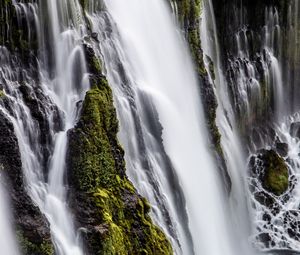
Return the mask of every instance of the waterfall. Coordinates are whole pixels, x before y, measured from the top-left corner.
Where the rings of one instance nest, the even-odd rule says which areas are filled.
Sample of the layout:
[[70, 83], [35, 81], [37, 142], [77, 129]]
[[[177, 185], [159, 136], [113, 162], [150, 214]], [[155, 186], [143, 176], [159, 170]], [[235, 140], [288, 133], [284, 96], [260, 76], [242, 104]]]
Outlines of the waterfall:
[[[242, 173], [244, 168], [246, 172], [246, 155], [243, 154], [243, 149], [239, 139], [239, 136], [236, 130], [236, 123], [233, 109], [228, 99], [230, 98], [227, 88], [226, 78], [224, 76], [221, 62], [220, 49], [217, 34], [213, 5], [211, 0], [204, 1], [204, 9], [202, 15], [202, 20], [200, 29], [201, 35], [202, 48], [204, 53], [204, 61], [209, 77], [210, 82], [215, 88], [215, 93], [217, 97], [218, 104], [216, 121], [221, 134], [221, 143], [229, 172], [232, 182], [232, 188], [230, 196], [229, 213], [235, 216], [230, 218], [232, 226], [229, 225], [235, 240], [240, 240], [237, 242], [237, 251], [243, 251], [243, 254], [252, 254], [248, 243], [248, 237], [250, 233], [250, 229], [249, 214], [247, 206], [247, 199], [245, 195], [247, 192], [245, 187], [246, 183], [245, 175]], [[211, 72], [210, 61], [212, 61], [214, 65], [214, 76]]]
[[[243, 254], [253, 253], [248, 247], [247, 240], [249, 236], [254, 245], [259, 249], [270, 252], [291, 250], [299, 251], [299, 239], [294, 229], [298, 229], [297, 223], [299, 200], [297, 191], [298, 187], [299, 161], [299, 137], [298, 128], [299, 114], [297, 110], [297, 101], [294, 96], [298, 93], [297, 85], [298, 79], [294, 71], [297, 67], [297, 56], [290, 55], [289, 50], [298, 54], [296, 30], [298, 25], [298, 1], [291, 1], [288, 10], [288, 36], [286, 40], [282, 35], [286, 32], [281, 26], [279, 12], [275, 6], [267, 6], [264, 11], [264, 23], [254, 31], [249, 28], [247, 11], [243, 5], [232, 8], [236, 18], [233, 24], [235, 34], [228, 36], [234, 38], [233, 47], [225, 53], [221, 52], [213, 3], [211, 0], [206, 0], [204, 6], [201, 28], [201, 37], [204, 59], [210, 82], [214, 87], [218, 102], [217, 117], [216, 121], [221, 134], [221, 142], [228, 169], [232, 182], [232, 189], [230, 197], [230, 213], [235, 215], [233, 222], [235, 236], [234, 239], [241, 240]], [[261, 149], [272, 150], [279, 154], [286, 163], [290, 174], [289, 189], [280, 196], [276, 196], [263, 188], [259, 178], [250, 174], [248, 169], [249, 155], [253, 155], [252, 160], [260, 153]], [[256, 170], [261, 171], [260, 164], [256, 159], [255, 164]], [[283, 58], [284, 54], [292, 59], [287, 61]], [[287, 152], [280, 150], [281, 146], [286, 148]], [[285, 48], [285, 44], [291, 46], [287, 51]], [[214, 66], [212, 73], [211, 62]], [[243, 140], [242, 135], [248, 136]], [[264, 123], [263, 118], [269, 121]], [[255, 42], [257, 48], [253, 49]], [[269, 205], [267, 201], [271, 201]]]
[[[18, 250], [15, 238], [12, 227], [10, 225], [10, 220], [11, 220], [9, 208], [5, 190], [4, 191], [3, 184], [3, 176], [1, 176], [0, 185], [0, 202], [1, 206], [0, 213], [0, 227], [1, 231], [0, 234], [0, 238], [1, 252], [4, 254], [14, 255], [18, 255], [20, 254]], [[3, 170], [0, 165], [0, 170], [2, 171]]]
[[[85, 93], [89, 87], [89, 83], [86, 74], [85, 57], [79, 41], [83, 37], [80, 33], [83, 20], [80, 15], [81, 7], [77, 1], [55, 1], [40, 1], [38, 5], [14, 2], [19, 21], [24, 17], [28, 20], [34, 16], [40, 51], [38, 70], [39, 74], [40, 88], [49, 98], [44, 101], [51, 141], [47, 148], [50, 154], [47, 160], [42, 150], [45, 145], [41, 145], [39, 127], [27, 105], [24, 104], [23, 96], [14, 84], [18, 82], [17, 72], [13, 72], [15, 66], [10, 66], [12, 56], [9, 56], [5, 48], [1, 48], [2, 56], [1, 74], [5, 86], [4, 90], [7, 97], [10, 101], [11, 108], [8, 110], [3, 107], [1, 109], [13, 124], [20, 148], [25, 179], [29, 193], [32, 199], [38, 206], [41, 211], [48, 219], [55, 248], [57, 254], [70, 255], [76, 255], [83, 254], [81, 246], [72, 221], [72, 216], [68, 209], [66, 198], [66, 190], [64, 180], [65, 163], [67, 144], [67, 131], [75, 125], [78, 110], [77, 103], [84, 98]], [[25, 73], [23, 84], [27, 88], [31, 85], [30, 74]], [[31, 30], [29, 26], [28, 31], [28, 38], [30, 38]], [[59, 115], [54, 109], [58, 107]], [[46, 166], [42, 165], [46, 160]]]
[[[249, 1], [223, 1], [224, 10], [234, 6], [226, 19], [218, 17], [214, 4], [219, 5], [217, 0], [203, 0], [200, 27], [201, 51], [192, 54], [203, 57], [204, 68], [194, 66], [183, 33], [177, 24], [183, 12], [195, 17], [196, 12], [178, 1], [153, 0], [13, 0], [5, 2], [0, 18], [0, 118], [8, 123], [20, 153], [15, 157], [23, 161], [18, 163], [22, 170], [21, 191], [27, 191], [29, 202], [38, 208], [48, 222], [55, 255], [85, 255], [90, 248], [90, 235], [100, 242], [111, 229], [115, 234], [108, 242], [123, 242], [121, 236], [128, 234], [128, 225], [119, 227], [114, 221], [114, 212], [124, 205], [124, 214], [137, 210], [138, 216], [148, 224], [148, 205], [129, 184], [133, 196], [123, 196], [121, 189], [117, 208], [109, 208], [108, 224], [93, 214], [103, 206], [112, 207], [107, 195], [104, 205], [88, 200], [89, 206], [96, 211], [86, 213], [88, 220], [79, 212], [75, 223], [68, 199], [68, 185], [66, 175], [69, 131], [83, 124], [75, 125], [79, 119], [82, 102], [93, 78], [107, 80], [112, 89], [120, 127], [118, 137], [125, 151], [126, 173], [140, 195], [148, 199], [151, 205], [150, 215], [154, 223], [161, 228], [171, 242], [175, 255], [255, 255], [262, 251], [267, 253], [293, 251], [300, 252], [300, 145], [299, 78], [300, 71], [299, 28], [300, 10], [298, 0], [278, 4], [257, 2], [259, 6], [264, 6], [256, 20], [248, 10]], [[210, 135], [206, 127], [212, 120], [206, 120], [204, 112], [215, 109], [203, 109], [200, 86], [212, 86], [217, 101], [216, 124], [221, 136], [219, 155], [226, 165], [232, 185], [229, 195], [225, 191], [210, 143]], [[0, 180], [0, 245], [4, 255], [20, 255], [11, 221], [9, 196], [1, 173]], [[266, 170], [260, 157], [266, 151], [273, 151], [287, 168], [288, 188], [278, 195], [266, 188], [261, 177]], [[118, 144], [118, 157], [112, 152], [110, 167], [121, 162], [123, 175], [123, 153]], [[143, 202], [142, 213], [136, 209], [134, 200]], [[86, 59], [97, 57], [102, 61], [95, 63], [87, 63]], [[116, 150], [109, 140], [107, 150]], [[113, 178], [120, 179], [119, 173], [112, 173]], [[87, 225], [86, 229], [76, 227], [82, 223]], [[91, 71], [91, 65], [97, 65], [97, 70]], [[18, 196], [14, 193], [12, 197], [13, 204]], [[134, 218], [130, 225], [137, 225]], [[83, 243], [82, 232], [87, 243]], [[135, 231], [143, 231], [136, 226]], [[200, 1], [187, 1], [191, 4]], [[224, 35], [229, 30], [232, 34]]]
[[[125, 148], [128, 174], [141, 194], [149, 199], [154, 206], [152, 213], [154, 219], [170, 236], [176, 254], [210, 254], [215, 255], [224, 254], [233, 255], [232, 245], [227, 228], [221, 184], [215, 165], [208, 149], [207, 133], [197, 83], [190, 58], [181, 34], [173, 22], [172, 17], [166, 5], [162, 0], [146, 1], [131, 0], [125, 3], [120, 0], [105, 1], [108, 13], [99, 18], [94, 8], [96, 0], [90, 7], [90, 18], [93, 24], [93, 30], [100, 34], [104, 61], [106, 66], [109, 81], [113, 89], [121, 127], [120, 139]], [[166, 223], [166, 211], [169, 219]], [[191, 250], [190, 241], [194, 242]], [[107, 31], [103, 31], [106, 23]], [[191, 235], [191, 240], [187, 239]]]

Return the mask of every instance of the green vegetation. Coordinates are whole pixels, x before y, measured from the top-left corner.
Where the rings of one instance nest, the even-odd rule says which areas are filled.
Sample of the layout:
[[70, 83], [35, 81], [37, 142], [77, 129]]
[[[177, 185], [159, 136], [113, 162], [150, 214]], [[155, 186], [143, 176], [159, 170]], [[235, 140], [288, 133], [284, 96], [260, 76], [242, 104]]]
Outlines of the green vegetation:
[[5, 92], [2, 90], [0, 90], [0, 99], [4, 97], [5, 97]]
[[92, 82], [92, 88], [86, 95], [82, 108], [81, 118], [78, 124], [74, 130], [70, 140], [72, 178], [76, 191], [80, 192], [82, 197], [86, 197], [91, 205], [95, 230], [87, 238], [88, 245], [92, 254], [110, 255], [117, 254], [148, 254], [159, 255], [172, 254], [172, 249], [170, 244], [166, 237], [160, 229], [153, 224], [148, 214], [150, 207], [147, 201], [138, 195], [132, 184], [125, 175], [125, 163], [123, 158], [124, 154], [123, 150], [117, 141], [118, 123], [114, 106], [112, 100], [112, 93], [105, 78], [101, 76], [97, 76]]
[[19, 242], [20, 248], [22, 252], [22, 254], [27, 255], [33, 255], [31, 254], [38, 255], [54, 255], [54, 249], [50, 240], [48, 241], [44, 240], [40, 243], [33, 243], [31, 242], [26, 238], [21, 230], [18, 230], [17, 233], [17, 238]]
[[288, 189], [289, 183], [289, 179], [288, 168], [283, 158], [278, 155], [275, 151], [271, 150], [264, 152], [260, 157], [264, 163], [264, 170], [265, 172], [263, 177], [263, 181], [262, 183], [264, 188], [278, 196], [282, 194]]

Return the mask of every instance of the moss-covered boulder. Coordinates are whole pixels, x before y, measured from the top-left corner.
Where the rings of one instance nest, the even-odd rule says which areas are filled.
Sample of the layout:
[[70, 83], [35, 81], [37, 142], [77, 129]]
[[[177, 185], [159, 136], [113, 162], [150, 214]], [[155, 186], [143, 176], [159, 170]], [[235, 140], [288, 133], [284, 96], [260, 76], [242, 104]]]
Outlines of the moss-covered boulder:
[[86, 247], [86, 253], [95, 255], [132, 254], [147, 254], [159, 255], [172, 254], [172, 249], [168, 240], [162, 231], [154, 225], [148, 214], [150, 209], [148, 202], [138, 194], [132, 184], [126, 176], [125, 171], [124, 152], [117, 140], [118, 123], [112, 99], [112, 93], [104, 76], [94, 75], [92, 81], [92, 89], [87, 93], [82, 106], [81, 116], [77, 125], [69, 134], [69, 147], [68, 158], [69, 166], [68, 181], [70, 185], [71, 203], [75, 213], [78, 226], [85, 229], [83, 236]]
[[259, 174], [259, 177], [261, 181], [263, 188], [272, 193], [278, 196], [283, 194], [287, 190], [289, 186], [289, 174], [288, 167], [286, 163], [282, 157], [277, 154], [274, 150], [262, 150], [257, 157], [256, 167], [261, 170]]

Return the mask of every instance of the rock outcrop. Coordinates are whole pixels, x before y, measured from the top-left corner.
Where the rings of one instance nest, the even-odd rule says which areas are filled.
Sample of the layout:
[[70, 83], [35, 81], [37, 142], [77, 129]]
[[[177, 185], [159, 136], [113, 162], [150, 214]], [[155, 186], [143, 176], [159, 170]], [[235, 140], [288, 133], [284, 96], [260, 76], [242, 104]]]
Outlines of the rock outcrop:
[[117, 140], [118, 122], [112, 99], [112, 92], [105, 77], [100, 74], [100, 65], [91, 48], [86, 47], [86, 54], [91, 74], [90, 80], [92, 88], [87, 93], [83, 103], [79, 121], [75, 127], [69, 133], [69, 147], [67, 159], [68, 165], [68, 178], [71, 206], [75, 213], [75, 218], [79, 228], [83, 228], [83, 237], [87, 253], [95, 255], [124, 254], [148, 254], [159, 255], [172, 254], [172, 249], [169, 241], [162, 231], [154, 225], [149, 215], [150, 206], [146, 200], [138, 194], [133, 185], [128, 179], [126, 175], [124, 156], [124, 152]]

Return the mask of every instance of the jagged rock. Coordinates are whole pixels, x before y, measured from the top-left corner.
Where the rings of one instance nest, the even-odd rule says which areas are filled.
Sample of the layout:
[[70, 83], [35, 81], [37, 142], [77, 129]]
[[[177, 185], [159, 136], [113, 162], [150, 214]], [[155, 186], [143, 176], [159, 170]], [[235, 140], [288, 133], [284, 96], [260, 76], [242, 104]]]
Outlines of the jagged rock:
[[288, 153], [289, 148], [288, 145], [288, 144], [280, 142], [277, 142], [276, 145], [276, 150], [279, 155], [283, 157], [286, 157]]

